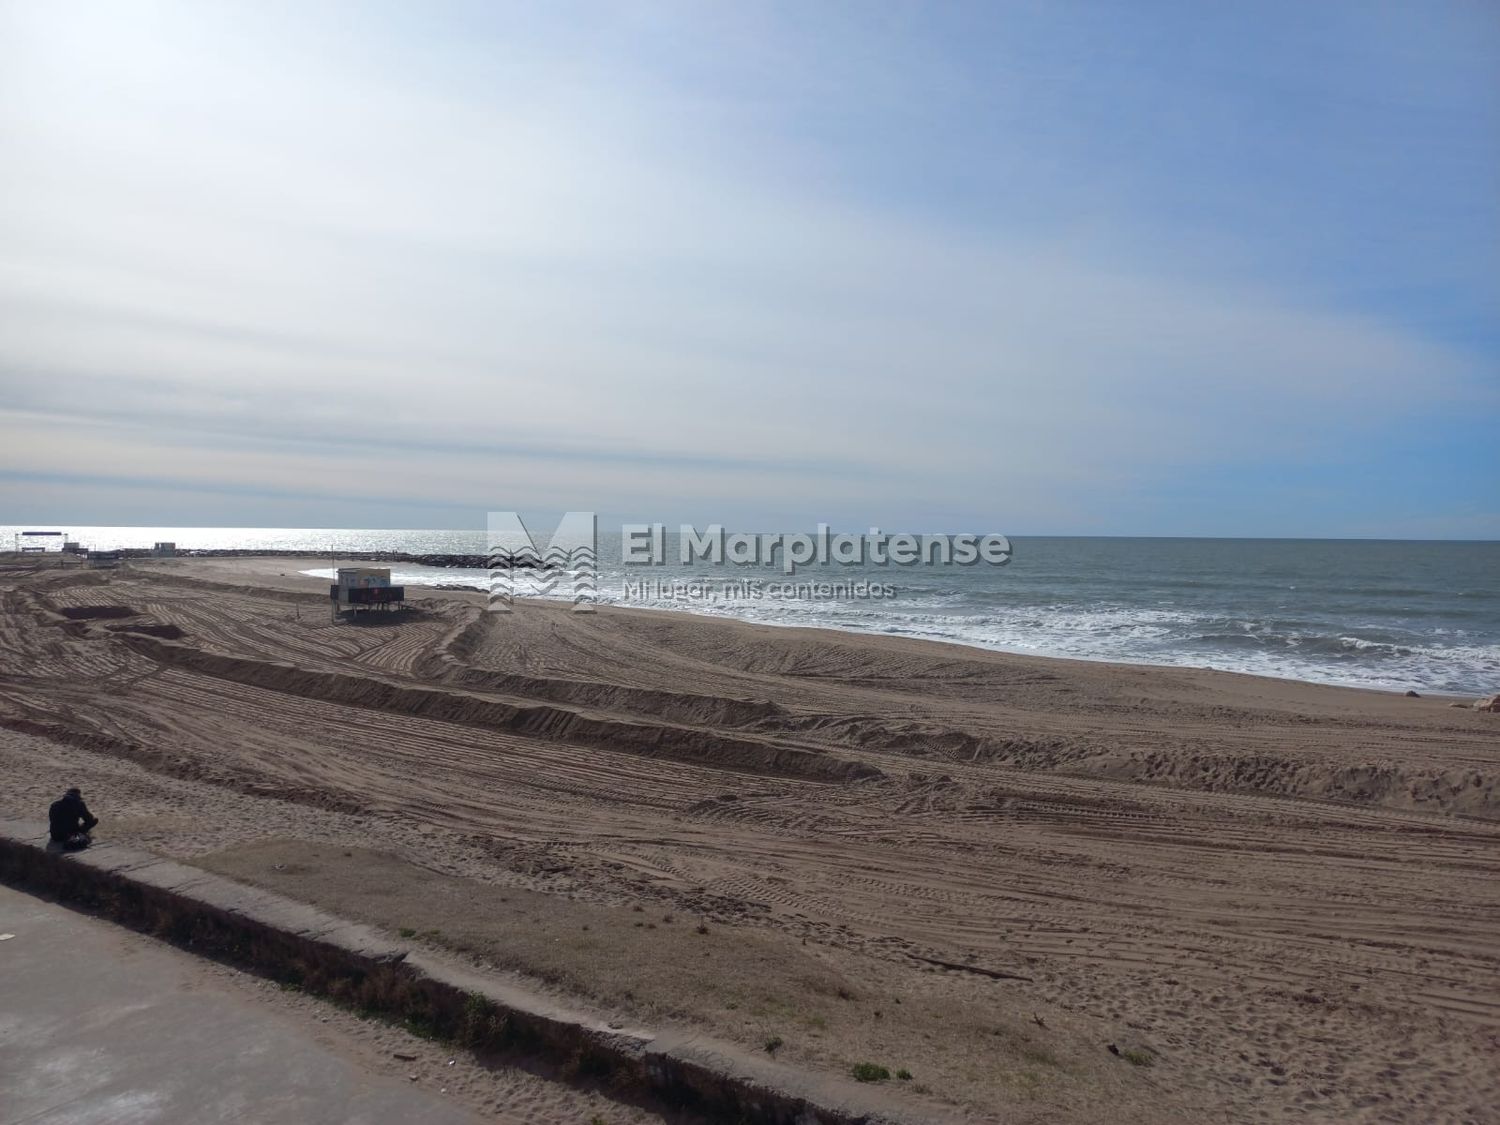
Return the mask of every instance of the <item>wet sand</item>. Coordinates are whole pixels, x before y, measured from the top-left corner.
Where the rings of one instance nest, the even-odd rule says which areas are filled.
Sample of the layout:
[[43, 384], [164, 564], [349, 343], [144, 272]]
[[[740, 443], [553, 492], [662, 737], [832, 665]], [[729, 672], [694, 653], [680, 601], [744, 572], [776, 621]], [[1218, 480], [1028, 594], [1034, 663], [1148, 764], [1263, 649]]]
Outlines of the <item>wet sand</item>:
[[112, 835], [468, 952], [478, 960], [634, 1017], [701, 1027], [808, 1066], [841, 1071], [870, 1060], [913, 1075], [888, 1083], [903, 1098], [1006, 1121], [1493, 1120], [1500, 1092], [1500, 718], [1425, 699], [1219, 673], [1025, 658], [937, 644], [617, 609], [587, 615], [536, 602], [488, 615], [478, 594], [433, 593], [405, 618], [331, 625], [324, 583], [296, 575], [296, 560], [273, 558], [140, 563], [110, 574], [0, 566], [0, 809], [32, 817], [64, 784], [83, 784]]

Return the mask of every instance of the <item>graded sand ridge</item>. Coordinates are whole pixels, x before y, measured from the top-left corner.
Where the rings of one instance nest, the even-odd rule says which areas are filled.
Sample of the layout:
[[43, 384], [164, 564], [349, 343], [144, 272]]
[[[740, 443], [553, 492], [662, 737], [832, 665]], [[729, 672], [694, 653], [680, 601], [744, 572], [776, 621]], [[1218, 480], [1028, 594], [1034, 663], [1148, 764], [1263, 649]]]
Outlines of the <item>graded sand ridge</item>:
[[6, 813], [33, 816], [65, 782], [84, 785], [110, 835], [448, 946], [637, 1017], [703, 1027], [803, 1065], [843, 1072], [865, 1060], [912, 1073], [889, 1081], [908, 1098], [1004, 1120], [1488, 1120], [1500, 1099], [1500, 718], [1419, 699], [1214, 673], [1028, 659], [949, 646], [623, 610], [583, 615], [535, 603], [488, 615], [478, 594], [434, 593], [408, 618], [330, 625], [324, 585], [281, 558], [199, 560], [68, 575], [19, 562], [0, 576], [0, 718]]

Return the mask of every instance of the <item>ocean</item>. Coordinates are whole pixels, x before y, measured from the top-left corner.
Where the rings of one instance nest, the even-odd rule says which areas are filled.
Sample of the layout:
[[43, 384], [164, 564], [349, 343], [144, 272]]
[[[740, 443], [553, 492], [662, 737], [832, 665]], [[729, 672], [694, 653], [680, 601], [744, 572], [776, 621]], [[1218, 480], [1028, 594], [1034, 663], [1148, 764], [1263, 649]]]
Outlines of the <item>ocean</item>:
[[[1147, 664], [1212, 668], [1317, 682], [1396, 690], [1484, 694], [1500, 691], [1500, 542], [1142, 538], [1012, 538], [1013, 560], [1006, 566], [803, 565], [789, 579], [779, 566], [682, 564], [676, 534], [666, 534], [665, 565], [624, 566], [619, 532], [600, 528], [597, 599], [602, 603], [712, 614], [766, 624], [812, 626], [940, 640], [1017, 653]], [[91, 548], [148, 547], [162, 539], [183, 548], [484, 553], [483, 531], [222, 528], [74, 527], [62, 529]], [[397, 565], [393, 579], [409, 586], [487, 583], [485, 571]], [[327, 576], [329, 565], [288, 560], [305, 573]], [[0, 527], [0, 542], [9, 546], [18, 527]]]

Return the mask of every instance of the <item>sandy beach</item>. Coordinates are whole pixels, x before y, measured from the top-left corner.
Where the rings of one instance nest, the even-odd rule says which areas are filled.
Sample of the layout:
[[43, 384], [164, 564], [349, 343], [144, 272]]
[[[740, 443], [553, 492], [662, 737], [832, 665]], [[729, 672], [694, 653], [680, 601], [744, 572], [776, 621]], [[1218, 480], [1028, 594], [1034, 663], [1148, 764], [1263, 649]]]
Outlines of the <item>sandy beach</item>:
[[578, 615], [562, 604], [520, 603], [512, 614], [485, 613], [482, 594], [424, 590], [409, 613], [331, 624], [326, 582], [298, 575], [299, 560], [280, 557], [135, 562], [115, 572], [65, 571], [17, 558], [0, 565], [0, 810], [35, 817], [66, 784], [82, 785], [108, 835], [430, 941], [624, 1017], [701, 1028], [803, 1066], [846, 1074], [861, 1061], [889, 1067], [892, 1098], [985, 1121], [1495, 1121], [1500, 1095], [1500, 716], [1450, 706], [1453, 702], [1220, 673], [1019, 657], [940, 644], [620, 609]]

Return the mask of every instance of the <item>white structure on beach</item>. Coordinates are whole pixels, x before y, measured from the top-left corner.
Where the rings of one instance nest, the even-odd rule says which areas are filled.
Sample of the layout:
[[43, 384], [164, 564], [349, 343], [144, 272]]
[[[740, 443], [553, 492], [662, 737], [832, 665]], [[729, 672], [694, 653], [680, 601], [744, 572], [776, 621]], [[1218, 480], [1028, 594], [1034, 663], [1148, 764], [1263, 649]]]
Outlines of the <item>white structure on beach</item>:
[[336, 611], [349, 610], [356, 612], [378, 609], [402, 608], [404, 601], [404, 587], [391, 585], [391, 572], [389, 568], [352, 567], [336, 569], [337, 581], [330, 586], [330, 596]]

